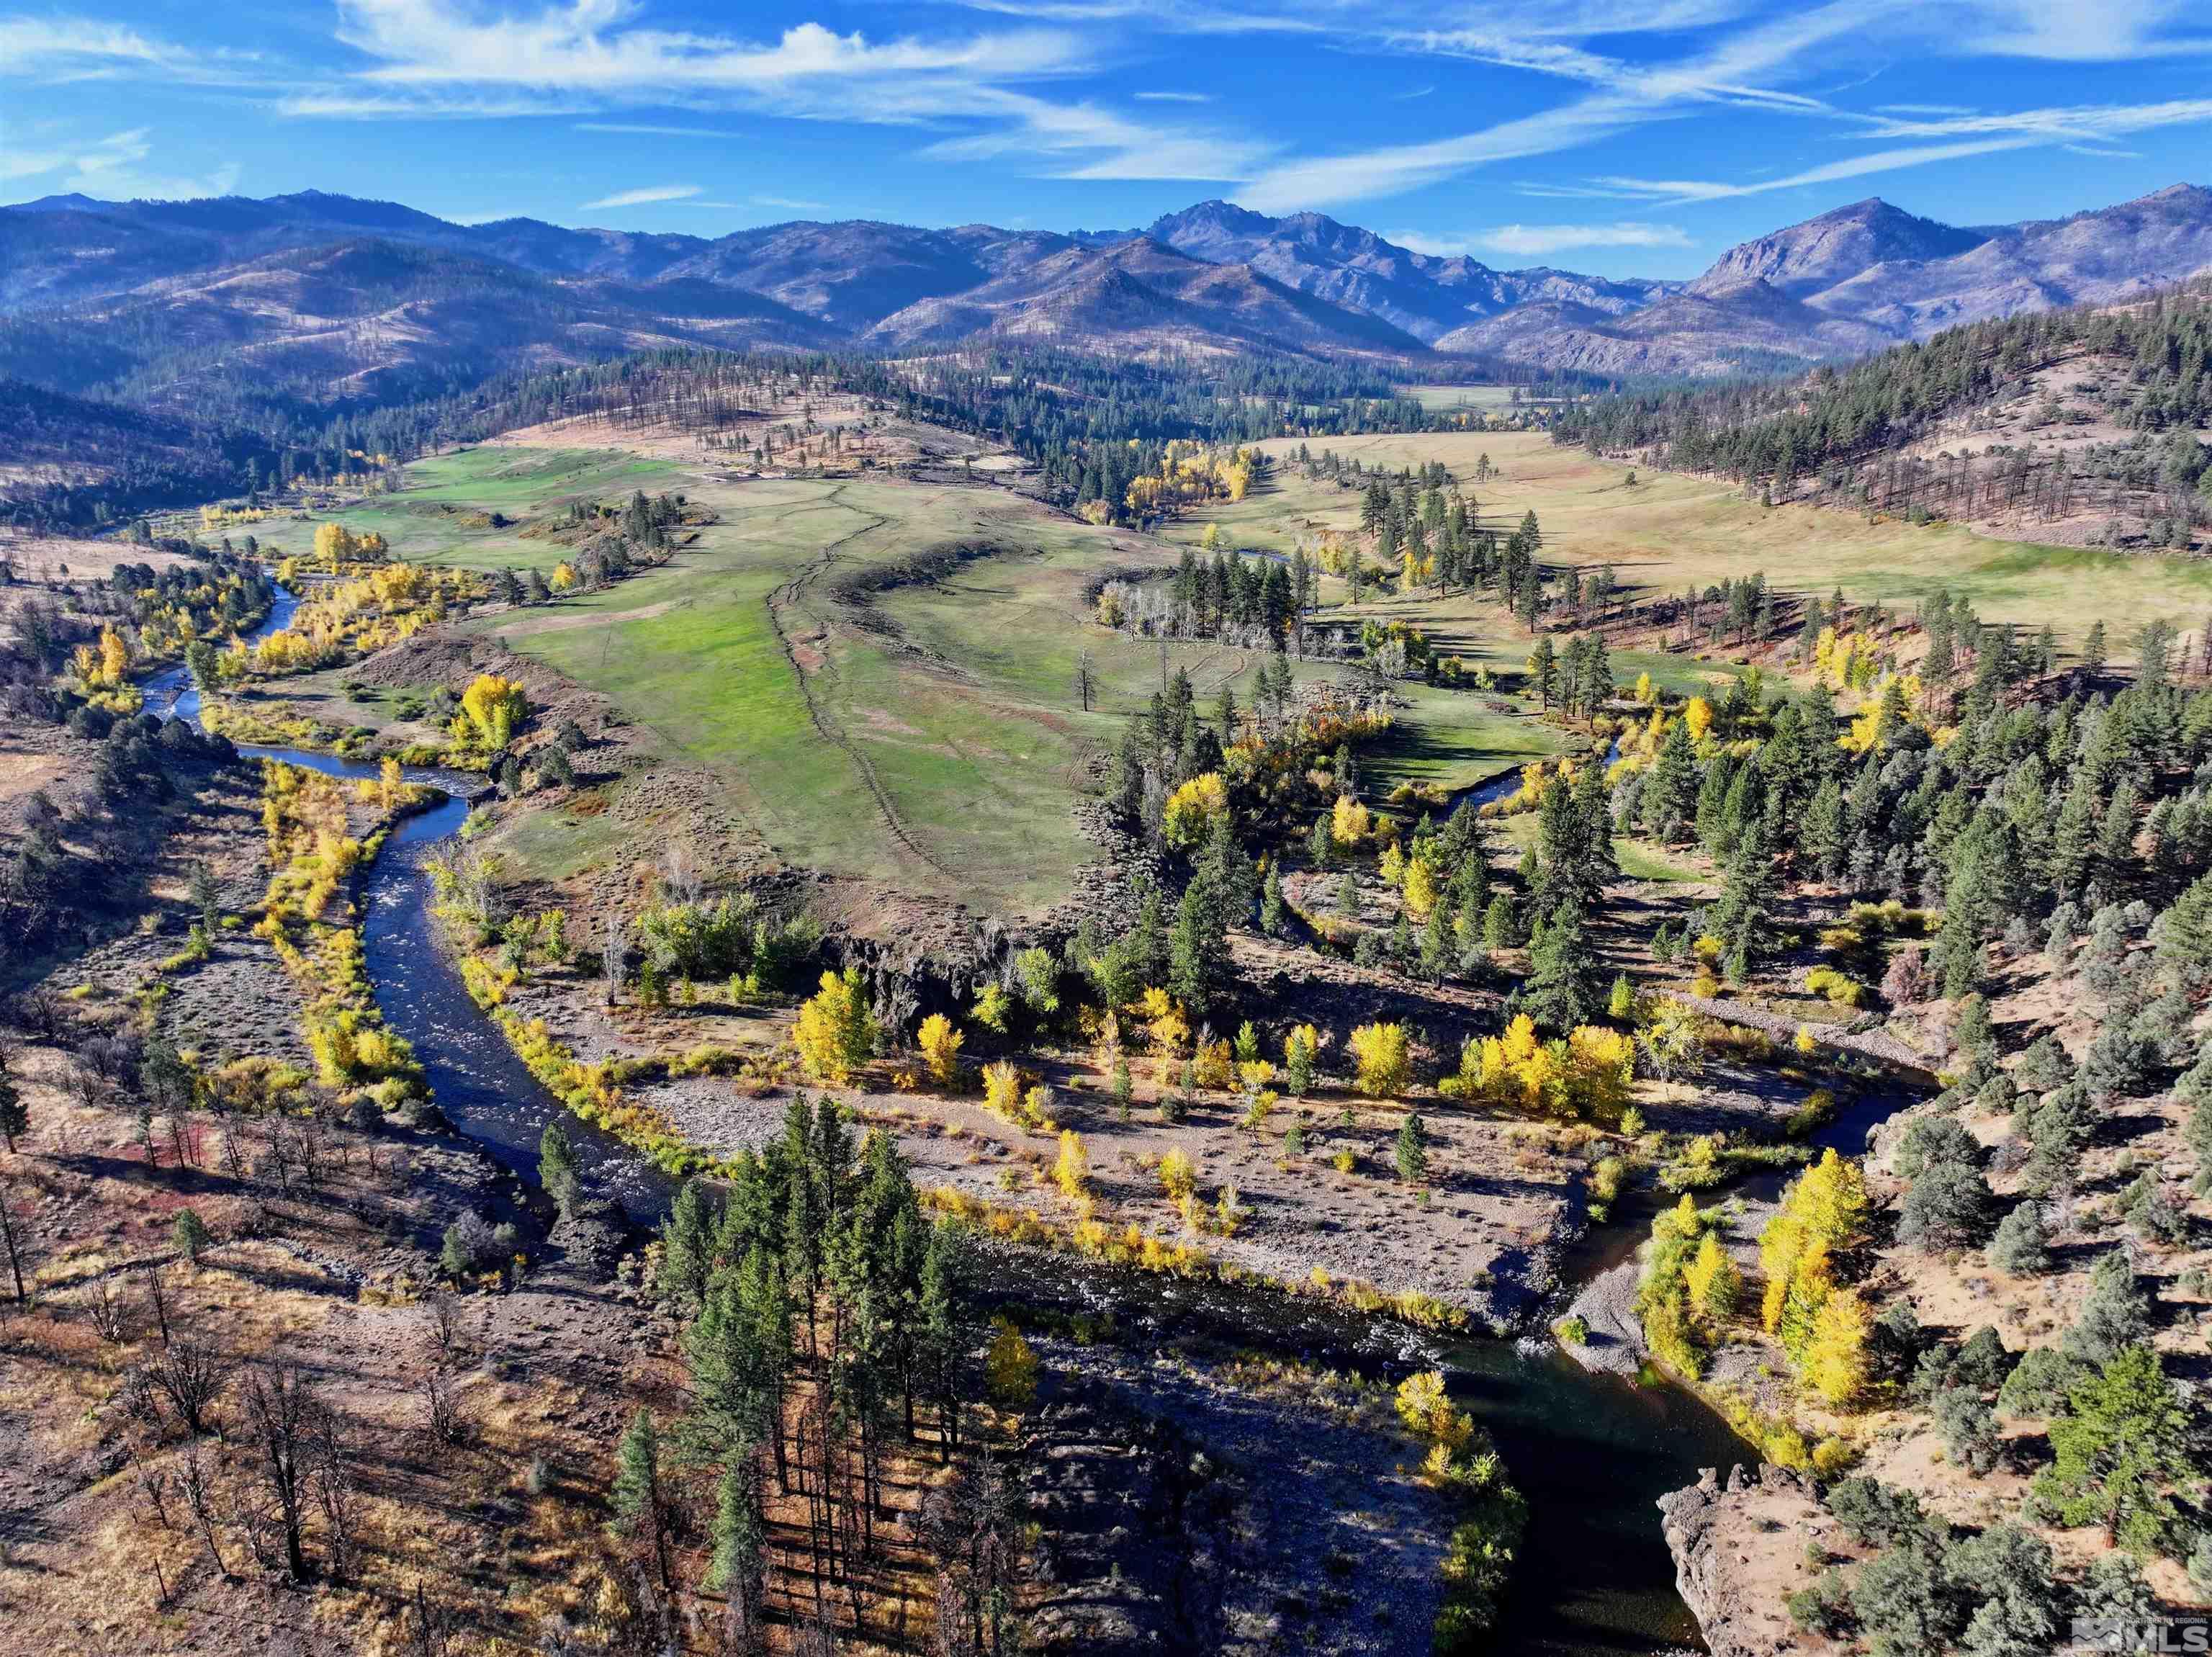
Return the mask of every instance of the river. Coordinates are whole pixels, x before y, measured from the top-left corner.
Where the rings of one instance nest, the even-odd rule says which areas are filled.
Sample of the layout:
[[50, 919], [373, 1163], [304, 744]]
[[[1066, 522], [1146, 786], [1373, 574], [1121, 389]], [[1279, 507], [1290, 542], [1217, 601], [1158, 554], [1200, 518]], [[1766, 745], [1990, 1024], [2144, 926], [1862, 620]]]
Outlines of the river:
[[[1674, 1385], [1642, 1386], [1583, 1370], [1547, 1340], [1439, 1337], [1275, 1295], [1123, 1273], [1030, 1257], [1009, 1266], [999, 1290], [1028, 1301], [1112, 1311], [1121, 1338], [1142, 1346], [1193, 1334], [1281, 1356], [1399, 1377], [1411, 1366], [1445, 1368], [1454, 1397], [1492, 1432], [1530, 1506], [1531, 1525], [1504, 1620], [1488, 1647], [1503, 1657], [1665, 1652], [1698, 1644], [1697, 1626], [1679, 1598], [1654, 1502], [1662, 1493], [1695, 1481], [1700, 1469], [1756, 1457], [1705, 1404]], [[388, 838], [364, 887], [366, 970], [386, 1020], [412, 1045], [441, 1108], [457, 1130], [526, 1179], [535, 1181], [538, 1136], [564, 1109], [536, 1081], [471, 1000], [435, 932], [427, 859], [459, 828], [481, 780], [410, 767], [408, 777], [447, 791], [435, 807], [404, 819]], [[657, 1167], [572, 1116], [567, 1119], [589, 1186], [648, 1225], [666, 1208], [672, 1186]], [[198, 696], [181, 667], [142, 682], [149, 711], [198, 721]], [[1578, 1275], [1623, 1257], [1643, 1224], [1632, 1209], [1576, 1252]], [[375, 766], [303, 750], [240, 746], [242, 752], [345, 777], [373, 777]], [[289, 624], [296, 601], [280, 589], [256, 640]]]

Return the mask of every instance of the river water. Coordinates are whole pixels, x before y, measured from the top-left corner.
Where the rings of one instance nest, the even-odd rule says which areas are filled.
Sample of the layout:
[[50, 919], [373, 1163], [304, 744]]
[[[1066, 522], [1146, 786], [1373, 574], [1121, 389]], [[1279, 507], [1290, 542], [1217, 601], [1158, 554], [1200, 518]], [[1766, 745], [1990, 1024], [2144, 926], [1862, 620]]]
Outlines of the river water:
[[[1698, 1645], [1698, 1629], [1677, 1594], [1654, 1502], [1663, 1493], [1696, 1481], [1699, 1470], [1756, 1457], [1700, 1400], [1671, 1384], [1644, 1386], [1583, 1370], [1547, 1340], [1439, 1337], [1279, 1295], [1100, 1270], [1033, 1256], [992, 1269], [998, 1291], [1029, 1301], [1112, 1312], [1121, 1338], [1145, 1347], [1194, 1336], [1279, 1355], [1398, 1378], [1411, 1366], [1444, 1368], [1455, 1398], [1492, 1432], [1530, 1507], [1531, 1525], [1504, 1620], [1487, 1648], [1503, 1657], [1589, 1657], [1589, 1654], [1665, 1652]], [[535, 1180], [538, 1134], [564, 1109], [537, 1081], [470, 998], [436, 935], [427, 860], [459, 830], [480, 779], [411, 768], [408, 777], [447, 790], [439, 805], [404, 819], [387, 838], [363, 892], [366, 970], [386, 1020], [414, 1046], [441, 1107], [459, 1131], [526, 1179]], [[572, 1116], [566, 1119], [589, 1186], [648, 1225], [665, 1211], [673, 1188], [657, 1167]], [[142, 682], [149, 711], [197, 721], [199, 697], [179, 667]], [[1642, 1228], [1642, 1216], [1627, 1214], [1575, 1252], [1577, 1276], [1624, 1257]], [[241, 746], [241, 752], [349, 777], [374, 776], [375, 766], [307, 751]], [[289, 624], [296, 602], [280, 589], [257, 639]], [[1838, 1128], [1864, 1135], [1856, 1120]]]

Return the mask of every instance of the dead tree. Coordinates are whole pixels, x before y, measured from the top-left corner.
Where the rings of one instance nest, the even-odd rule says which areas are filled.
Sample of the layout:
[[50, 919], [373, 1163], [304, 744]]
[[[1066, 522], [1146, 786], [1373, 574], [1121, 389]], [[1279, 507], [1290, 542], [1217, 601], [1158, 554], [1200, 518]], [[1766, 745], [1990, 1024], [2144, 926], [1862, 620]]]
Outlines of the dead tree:
[[202, 1446], [196, 1440], [186, 1446], [180, 1460], [179, 1483], [189, 1510], [200, 1532], [218, 1575], [227, 1578], [230, 1575], [222, 1553], [216, 1527], [211, 1475]]
[[295, 1367], [280, 1363], [257, 1369], [247, 1380], [246, 1398], [249, 1426], [261, 1459], [267, 1492], [282, 1529], [286, 1574], [294, 1581], [305, 1581], [309, 1574], [304, 1548], [304, 1524], [309, 1490], [311, 1433], [316, 1405], [311, 1386]]
[[166, 1402], [181, 1426], [193, 1437], [204, 1436], [209, 1429], [208, 1411], [227, 1382], [228, 1367], [213, 1347], [190, 1337], [170, 1343], [159, 1355], [143, 1368], [143, 1373], [158, 1397]]

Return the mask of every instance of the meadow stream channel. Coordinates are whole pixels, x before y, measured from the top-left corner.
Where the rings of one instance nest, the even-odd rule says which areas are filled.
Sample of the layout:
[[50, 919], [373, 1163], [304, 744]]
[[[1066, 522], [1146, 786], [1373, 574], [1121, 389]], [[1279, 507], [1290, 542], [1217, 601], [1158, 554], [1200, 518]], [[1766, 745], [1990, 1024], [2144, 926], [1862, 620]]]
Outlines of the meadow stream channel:
[[[1453, 1396], [1492, 1432], [1530, 1508], [1530, 1525], [1504, 1620], [1488, 1646], [1501, 1657], [1664, 1652], [1700, 1647], [1699, 1631], [1678, 1594], [1655, 1502], [1662, 1494], [1697, 1481], [1700, 1468], [1757, 1461], [1757, 1454], [1703, 1402], [1671, 1383], [1642, 1385], [1583, 1369], [1543, 1334], [1517, 1339], [1428, 1332], [1270, 1292], [1134, 1274], [1025, 1252], [1018, 1262], [985, 1250], [983, 1292], [1032, 1305], [1112, 1314], [1113, 1340], [1145, 1354], [1183, 1338], [1395, 1379], [1416, 1367], [1444, 1368]], [[441, 1109], [458, 1131], [533, 1185], [541, 1130], [565, 1109], [538, 1083], [471, 999], [436, 931], [428, 864], [434, 850], [458, 832], [483, 779], [411, 767], [406, 777], [446, 791], [437, 806], [404, 819], [390, 835], [365, 882], [365, 966], [387, 1022], [412, 1045]], [[567, 1122], [593, 1192], [618, 1200], [638, 1225], [655, 1225], [674, 1194], [670, 1179], [639, 1154], [571, 1116]], [[1570, 1248], [1565, 1260], [1569, 1288], [1631, 1255], [1648, 1228], [1650, 1203], [1625, 1201], [1608, 1224]], [[180, 666], [142, 681], [149, 711], [198, 722], [198, 695]], [[376, 766], [307, 750], [240, 745], [240, 752], [345, 777], [374, 777]], [[1851, 1112], [1820, 1136], [1856, 1153], [1878, 1116]], [[252, 643], [288, 625], [298, 600], [280, 588]]]

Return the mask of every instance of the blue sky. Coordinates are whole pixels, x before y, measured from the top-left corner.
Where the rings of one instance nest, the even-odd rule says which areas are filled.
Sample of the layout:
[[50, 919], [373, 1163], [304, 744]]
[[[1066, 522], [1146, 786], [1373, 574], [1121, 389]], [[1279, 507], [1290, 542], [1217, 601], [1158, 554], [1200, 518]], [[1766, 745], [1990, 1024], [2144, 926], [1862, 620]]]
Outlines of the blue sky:
[[705, 6], [673, 0], [242, 0], [218, 6], [150, 3], [10, 12], [0, 0], [0, 201], [76, 189], [100, 197], [270, 194], [312, 187], [398, 200], [455, 219], [508, 216], [706, 235], [798, 216], [1055, 228], [1128, 226], [1214, 195], [1277, 213], [1311, 207], [1430, 251], [1465, 252], [1498, 266], [1547, 263], [1610, 274], [1691, 275], [1735, 241], [1871, 193], [1954, 223], [2057, 216], [2182, 181], [2212, 182], [2212, 0], [1875, 0], [1784, 8], [1714, 0], [872, 0]]

